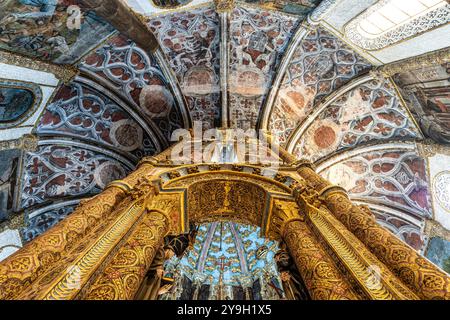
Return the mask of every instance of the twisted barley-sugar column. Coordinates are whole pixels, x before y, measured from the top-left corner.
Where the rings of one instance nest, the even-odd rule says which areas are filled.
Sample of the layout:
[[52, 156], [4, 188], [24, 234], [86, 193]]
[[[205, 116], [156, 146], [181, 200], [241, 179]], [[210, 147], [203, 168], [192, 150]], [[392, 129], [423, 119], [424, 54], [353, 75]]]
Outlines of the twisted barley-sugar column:
[[379, 225], [374, 218], [366, 213], [350, 201], [345, 191], [338, 187], [333, 186], [330, 182], [323, 178], [314, 171], [312, 165], [307, 162], [301, 162], [298, 167], [298, 174], [323, 197], [326, 205], [335, 216], [379, 259], [421, 299], [450, 299], [450, 277], [386, 229]]
[[137, 182], [138, 178], [148, 172], [152, 166], [150, 162], [143, 162], [133, 174], [123, 180], [120, 184], [114, 183], [109, 186], [101, 193], [92, 198], [82, 201], [78, 207], [72, 214], [49, 230], [26, 245], [21, 249], [0, 263], [0, 300], [16, 298], [35, 281], [38, 277], [51, 269], [73, 248], [89, 237], [90, 232], [102, 224], [115, 207], [125, 198], [128, 189], [133, 187]]
[[297, 220], [293, 220], [286, 223], [283, 233], [283, 238], [290, 252], [303, 279], [311, 297], [314, 300], [355, 300], [359, 299], [358, 295], [354, 292], [347, 280], [343, 277], [338, 269], [305, 222]]
[[98, 277], [82, 299], [91, 300], [132, 300], [135, 296], [149, 268], [169, 229], [169, 220], [165, 213], [158, 211], [149, 211], [145, 215], [140, 223], [132, 233], [124, 246], [122, 246], [112, 260]]

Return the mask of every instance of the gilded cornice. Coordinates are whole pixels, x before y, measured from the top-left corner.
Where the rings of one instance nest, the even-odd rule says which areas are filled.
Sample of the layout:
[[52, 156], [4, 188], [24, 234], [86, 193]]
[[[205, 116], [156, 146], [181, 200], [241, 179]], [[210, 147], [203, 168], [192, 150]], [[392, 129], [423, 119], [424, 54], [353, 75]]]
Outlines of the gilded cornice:
[[217, 13], [225, 13], [230, 12], [234, 9], [235, 5], [235, 1], [233, 0], [214, 0], [215, 9]]
[[435, 155], [440, 154], [450, 156], [450, 146], [438, 144], [433, 141], [429, 139], [425, 140], [425, 141], [416, 143], [419, 155], [424, 158], [437, 156]]
[[74, 66], [70, 65], [58, 65], [53, 63], [47, 62], [34, 58], [25, 57], [25, 56], [5, 51], [0, 51], [0, 63], [2, 63], [30, 69], [54, 74], [55, 77], [60, 80], [66, 84], [70, 83], [80, 72], [78, 68]]
[[36, 151], [38, 146], [38, 137], [30, 134], [26, 134], [21, 137], [22, 138], [17, 139], [4, 141], [0, 141], [0, 151], [14, 149], [20, 149], [25, 151], [28, 152]]
[[396, 74], [429, 67], [446, 63], [450, 62], [450, 49], [448, 46], [447, 48], [437, 51], [432, 52], [422, 55], [410, 58], [395, 62], [379, 67], [378, 70], [387, 77], [393, 76]]
[[302, 215], [300, 210], [296, 203], [292, 201], [279, 199], [274, 199], [272, 203], [271, 212], [269, 213], [269, 217], [267, 225], [265, 231], [266, 236], [270, 239], [274, 239], [279, 241], [283, 238], [285, 230], [286, 225], [290, 222], [295, 221], [304, 221], [304, 215]]

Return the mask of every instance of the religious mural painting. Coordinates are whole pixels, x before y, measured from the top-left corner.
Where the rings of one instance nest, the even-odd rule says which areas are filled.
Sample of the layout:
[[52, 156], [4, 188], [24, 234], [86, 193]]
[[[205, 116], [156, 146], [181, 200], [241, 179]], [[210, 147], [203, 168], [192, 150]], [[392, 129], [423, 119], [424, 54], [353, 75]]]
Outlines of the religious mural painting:
[[170, 85], [164, 75], [153, 56], [148, 54], [134, 43], [122, 35], [118, 35], [110, 39], [106, 45], [96, 50], [96, 52], [88, 56], [81, 64], [81, 68], [87, 72], [95, 74], [99, 78], [107, 80], [112, 90], [119, 92], [128, 101], [139, 109], [144, 117], [148, 117], [157, 127], [168, 140], [170, 141], [171, 133], [177, 129], [185, 127], [182, 114], [183, 110], [180, 110], [170, 89]]
[[277, 136], [281, 145], [286, 145], [291, 135], [297, 126], [302, 123], [320, 102], [324, 98], [351, 80], [369, 71], [372, 66], [340, 40], [327, 31], [319, 27], [311, 31], [299, 44], [288, 67], [272, 110], [269, 125], [270, 131]]
[[79, 7], [73, 7], [79, 5], [79, 0], [5, 0], [0, 3], [0, 48], [6, 50], [19, 53], [57, 63], [72, 64], [78, 60], [97, 43], [111, 34], [114, 30], [110, 25], [102, 20], [91, 11], [80, 12]]
[[16, 149], [11, 150], [5, 150], [0, 152], [0, 222], [5, 220], [9, 218], [10, 214], [14, 208], [14, 200], [16, 193], [16, 187], [18, 180], [19, 168], [21, 155], [21, 151]]
[[444, 239], [439, 237], [434, 237], [429, 240], [429, 242], [426, 253], [427, 258], [445, 271], [450, 274], [450, 241]]
[[179, 12], [151, 19], [148, 26], [158, 37], [163, 50], [167, 56], [171, 67], [176, 76], [187, 101], [193, 121], [202, 121], [204, 129], [215, 128], [220, 122], [220, 87], [219, 83], [220, 67], [220, 34], [218, 13], [210, 5], [183, 12]]
[[10, 127], [16, 125], [24, 120], [33, 113], [39, 105], [42, 99], [42, 93], [39, 87], [33, 84], [24, 82], [8, 80], [2, 80], [0, 83], [0, 128]]
[[234, 9], [231, 15], [230, 30], [231, 37], [230, 42], [231, 49], [230, 60], [230, 81], [229, 85], [230, 97], [230, 121], [232, 125], [245, 130], [256, 126], [261, 108], [268, 91], [278, 63], [292, 36], [298, 26], [299, 21], [297, 17], [283, 14], [279, 12], [258, 10], [254, 8], [239, 7]]
[[60, 135], [74, 137], [104, 144], [120, 152], [130, 153], [135, 161], [147, 155], [153, 155], [158, 151], [152, 139], [142, 126], [134, 119], [121, 107], [115, 102], [102, 93], [83, 84], [74, 82], [69, 86], [62, 86], [59, 90], [53, 101], [46, 109], [37, 128], [38, 135], [51, 136]]
[[360, 85], [339, 97], [323, 110], [295, 143], [293, 154], [299, 158], [305, 158], [313, 162], [333, 153], [352, 148], [374, 140], [381, 141], [396, 140], [413, 140], [422, 137], [413, 120], [409, 116], [407, 109], [402, 104], [401, 100], [392, 84], [386, 79], [374, 79]]
[[426, 68], [419, 69], [396, 75], [396, 80], [403, 89], [404, 97], [413, 114], [420, 126], [424, 134], [438, 143], [450, 144], [450, 62], [442, 65], [437, 65]]

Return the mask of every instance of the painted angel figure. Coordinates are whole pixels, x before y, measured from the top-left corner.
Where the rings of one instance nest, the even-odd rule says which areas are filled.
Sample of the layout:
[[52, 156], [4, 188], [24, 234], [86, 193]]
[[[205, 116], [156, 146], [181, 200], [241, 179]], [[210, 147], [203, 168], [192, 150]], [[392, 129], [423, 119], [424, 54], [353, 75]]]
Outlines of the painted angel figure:
[[0, 25], [4, 25], [20, 20], [31, 19], [36, 20], [48, 18], [51, 18], [55, 12], [57, 4], [58, 4], [58, 0], [18, 0], [19, 4], [32, 7], [39, 9], [39, 11], [32, 11], [24, 13], [13, 13], [5, 17], [0, 23]]

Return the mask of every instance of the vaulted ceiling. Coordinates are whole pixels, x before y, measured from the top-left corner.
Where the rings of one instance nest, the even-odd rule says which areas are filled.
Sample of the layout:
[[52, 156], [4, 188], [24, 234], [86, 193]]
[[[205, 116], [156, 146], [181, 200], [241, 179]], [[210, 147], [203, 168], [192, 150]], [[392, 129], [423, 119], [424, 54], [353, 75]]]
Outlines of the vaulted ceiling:
[[[297, 157], [313, 161], [321, 174], [346, 188], [354, 200], [371, 208], [381, 223], [418, 250], [423, 250], [426, 240], [423, 231], [426, 220], [433, 218], [430, 174], [425, 160], [416, 144], [426, 138], [448, 142], [432, 120], [426, 122], [414, 101], [418, 95], [400, 90], [416, 85], [414, 69], [391, 78], [375, 71], [389, 62], [449, 47], [449, 40], [427, 45], [428, 33], [445, 34], [448, 26], [440, 24], [377, 50], [367, 50], [356, 45], [346, 35], [346, 23], [370, 8], [375, 1], [324, 0], [274, 1], [237, 1], [229, 11], [220, 6], [229, 3], [195, 0], [175, 9], [164, 9], [139, 0], [126, 1], [136, 12], [131, 16], [156, 39], [158, 46], [124, 27], [126, 21], [101, 15], [106, 11], [86, 5], [96, 1], [59, 0], [56, 8], [41, 8], [8, 0], [0, 3], [0, 93], [0, 131], [4, 149], [20, 150], [1, 154], [1, 162], [11, 164], [0, 179], [0, 186], [5, 198], [0, 218], [10, 219], [19, 211], [24, 217], [23, 238], [28, 241], [70, 213], [82, 199], [100, 192], [108, 183], [129, 174], [142, 156], [158, 154], [170, 145], [172, 132], [181, 128], [191, 128], [197, 120], [205, 129], [219, 127], [266, 130], [278, 139], [279, 143]], [[437, 63], [428, 82], [443, 81], [439, 86], [426, 87], [423, 99], [438, 101], [448, 110], [448, 71], [442, 63]], [[76, 24], [76, 7], [81, 4], [81, 28], [71, 27], [71, 18]], [[30, 106], [25, 109], [2, 113], [4, 106]], [[439, 8], [440, 20], [448, 18], [448, 5]]]

